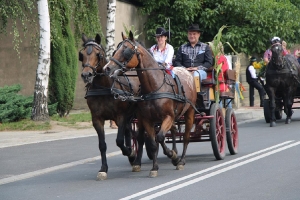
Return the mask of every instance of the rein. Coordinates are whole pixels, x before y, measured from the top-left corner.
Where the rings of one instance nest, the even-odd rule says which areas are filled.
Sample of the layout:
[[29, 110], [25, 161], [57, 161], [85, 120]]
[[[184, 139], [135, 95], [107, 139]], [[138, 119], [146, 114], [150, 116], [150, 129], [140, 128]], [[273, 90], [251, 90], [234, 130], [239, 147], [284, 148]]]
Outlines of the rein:
[[[123, 55], [125, 59], [126, 60], [122, 63], [113, 57], [110, 58], [111, 61], [115, 62], [122, 71], [137, 71], [158, 70], [163, 70], [164, 75], [164, 79], [162, 85], [155, 90], [155, 91], [136, 97], [132, 94], [130, 97], [131, 101], [132, 100], [131, 96], [136, 101], [154, 100], [163, 98], [167, 98], [175, 100], [181, 102], [185, 103], [189, 103], [195, 110], [195, 111], [199, 113], [194, 104], [184, 96], [184, 91], [181, 90], [182, 85], [181, 85], [180, 81], [176, 81], [177, 83], [178, 91], [179, 93], [177, 94], [174, 89], [172, 85], [171, 85], [173, 92], [173, 93], [169, 92], [159, 93], [158, 92], [163, 86], [166, 82], [166, 75], [165, 68], [154, 68], [136, 69], [136, 68], [128, 70], [126, 66], [130, 61], [136, 53], [139, 63], [141, 62], [140, 56], [140, 52], [138, 50], [138, 46], [128, 39], [124, 39], [120, 46], [121, 47], [125, 42], [129, 42], [133, 47], [133, 49], [128, 47], [124, 50]], [[123, 96], [122, 95], [121, 100], [127, 100], [127, 97]]]

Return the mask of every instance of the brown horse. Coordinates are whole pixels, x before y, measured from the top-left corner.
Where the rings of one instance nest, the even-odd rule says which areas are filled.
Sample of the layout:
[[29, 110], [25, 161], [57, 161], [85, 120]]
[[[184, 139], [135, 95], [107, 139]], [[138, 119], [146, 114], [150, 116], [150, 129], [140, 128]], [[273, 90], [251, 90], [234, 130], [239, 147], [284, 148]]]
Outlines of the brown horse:
[[[158, 165], [157, 161], [158, 145], [156, 141], [162, 145], [165, 154], [172, 159], [173, 164], [177, 165], [177, 169], [182, 169], [185, 164], [185, 156], [190, 136], [190, 131], [193, 125], [194, 119], [194, 108], [190, 105], [194, 105], [196, 101], [196, 91], [193, 76], [184, 68], [175, 68], [174, 70], [179, 78], [179, 82], [176, 83], [174, 79], [165, 72], [164, 68], [161, 68], [148, 51], [137, 42], [134, 40], [132, 32], [130, 31], [128, 40], [122, 33], [123, 41], [121, 46], [119, 47], [109, 63], [103, 68], [110, 77], [116, 77], [121, 70], [126, 70], [136, 68], [137, 73], [141, 84], [141, 101], [138, 101], [138, 120], [141, 126], [145, 129], [151, 140], [151, 153], [153, 157], [153, 167], [150, 172], [150, 177], [157, 177]], [[180, 160], [177, 157], [175, 152], [167, 148], [164, 142], [166, 132], [173, 126], [175, 120], [179, 119], [184, 114], [185, 125], [185, 129], [183, 151]], [[136, 159], [133, 164], [133, 170], [139, 171], [141, 164], [142, 148], [144, 134], [140, 131], [138, 136], [139, 150]], [[156, 124], [161, 124], [160, 129], [156, 135], [155, 127]]]
[[[103, 180], [107, 178], [108, 165], [107, 165], [105, 136], [104, 129], [104, 124], [105, 120], [115, 120], [118, 126], [118, 132], [116, 140], [117, 145], [122, 151], [123, 155], [128, 156], [129, 161], [132, 163], [135, 158], [135, 153], [131, 147], [131, 120], [133, 116], [135, 108], [135, 102], [123, 101], [115, 98], [111, 91], [118, 91], [126, 95], [126, 91], [130, 91], [131, 93], [135, 93], [138, 91], [139, 81], [136, 75], [129, 77], [123, 76], [114, 81], [103, 73], [103, 67], [107, 62], [104, 49], [101, 45], [101, 38], [98, 33], [94, 39], [96, 40], [88, 39], [83, 33], [82, 38], [84, 48], [79, 53], [79, 60], [82, 61], [82, 70], [81, 77], [86, 84], [87, 91], [86, 95], [87, 103], [91, 113], [93, 126], [97, 132], [99, 143], [99, 149], [101, 153], [102, 166], [97, 176], [97, 180]], [[128, 83], [133, 82], [133, 87]], [[124, 144], [124, 138], [125, 140], [125, 147]], [[130, 79], [130, 82], [126, 78]]]

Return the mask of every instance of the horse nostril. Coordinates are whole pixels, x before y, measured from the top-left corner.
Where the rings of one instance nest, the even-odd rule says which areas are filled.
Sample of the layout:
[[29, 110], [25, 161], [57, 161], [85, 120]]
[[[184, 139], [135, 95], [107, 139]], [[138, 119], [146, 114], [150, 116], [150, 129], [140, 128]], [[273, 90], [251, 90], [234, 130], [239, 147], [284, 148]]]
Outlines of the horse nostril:
[[93, 76], [93, 75], [90, 71], [88, 75], [89, 77]]
[[106, 67], [105, 70], [108, 74], [111, 70], [110, 67]]

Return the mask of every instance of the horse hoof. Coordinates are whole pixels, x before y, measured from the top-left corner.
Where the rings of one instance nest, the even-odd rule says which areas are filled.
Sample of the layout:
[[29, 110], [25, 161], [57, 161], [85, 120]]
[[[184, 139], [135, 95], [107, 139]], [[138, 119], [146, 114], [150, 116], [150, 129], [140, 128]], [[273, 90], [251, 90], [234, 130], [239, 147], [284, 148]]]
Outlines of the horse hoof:
[[291, 119], [286, 119], [285, 124], [290, 124], [291, 123]]
[[133, 165], [132, 168], [132, 172], [140, 172], [141, 170], [141, 166], [139, 165]]
[[176, 159], [172, 159], [172, 161], [171, 161], [174, 166], [177, 166], [179, 162], [179, 159], [177, 157]]
[[276, 123], [275, 122], [271, 122], [270, 125], [270, 127], [275, 127], [276, 125]]
[[150, 171], [149, 176], [150, 177], [152, 178], [157, 177], [158, 173], [158, 171]]
[[97, 177], [97, 181], [106, 180], [107, 178], [107, 173], [105, 172], [98, 172]]
[[184, 165], [177, 165], [176, 170], [183, 170], [184, 169]]
[[175, 151], [173, 149], [172, 151], [172, 155], [171, 159], [173, 160], [177, 159], [177, 155]]

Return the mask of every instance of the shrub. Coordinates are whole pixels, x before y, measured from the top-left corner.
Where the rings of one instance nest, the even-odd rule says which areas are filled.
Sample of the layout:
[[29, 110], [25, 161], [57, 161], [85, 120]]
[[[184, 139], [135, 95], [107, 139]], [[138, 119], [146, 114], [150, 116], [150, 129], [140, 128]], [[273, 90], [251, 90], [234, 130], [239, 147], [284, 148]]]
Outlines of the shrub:
[[1, 88], [0, 89], [0, 122], [12, 122], [22, 120], [20, 119], [30, 118], [31, 110], [32, 108], [33, 96], [26, 97], [19, 94], [17, 93], [21, 90], [21, 86], [17, 84], [18, 85], [9, 86], [5, 86]]

